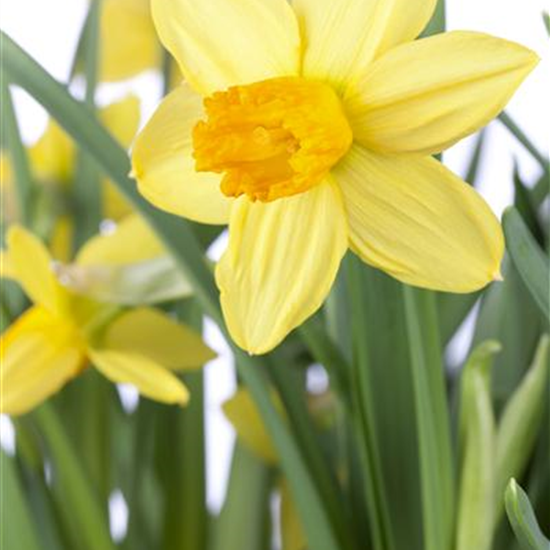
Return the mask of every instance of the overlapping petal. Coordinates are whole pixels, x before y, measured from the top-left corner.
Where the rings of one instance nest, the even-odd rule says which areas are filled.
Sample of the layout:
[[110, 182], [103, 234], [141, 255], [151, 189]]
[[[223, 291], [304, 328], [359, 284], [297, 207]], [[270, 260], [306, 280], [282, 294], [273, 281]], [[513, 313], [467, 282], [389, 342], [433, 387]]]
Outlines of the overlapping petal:
[[367, 148], [383, 152], [409, 152], [430, 154], [444, 150], [460, 139], [484, 126], [502, 110], [520, 84], [538, 62], [536, 54], [521, 45], [481, 33], [457, 31], [438, 35], [399, 46], [378, 59], [369, 70], [354, 93], [346, 103], [355, 138]]
[[157, 207], [172, 213], [203, 223], [222, 224], [228, 222], [232, 201], [219, 190], [220, 176], [212, 173], [199, 173], [195, 171], [195, 164], [192, 154], [192, 129], [203, 114], [201, 97], [182, 84], [166, 97], [137, 139], [132, 156], [133, 172], [137, 180], [139, 189], [143, 196]]
[[123, 353], [116, 351], [92, 348], [88, 350], [90, 358], [97, 369], [109, 379], [116, 383], [128, 383], [134, 385], [139, 391], [143, 395], [160, 402], [185, 405], [190, 397], [188, 391], [181, 381], [173, 374], [160, 365], [148, 358], [134, 353]]
[[452, 292], [470, 292], [482, 287], [499, 276], [499, 268], [503, 253], [504, 243], [501, 228], [495, 216], [476, 191], [432, 158], [411, 158], [396, 156], [384, 156], [370, 152], [356, 145], [333, 173], [340, 186], [348, 216], [351, 246], [364, 261], [387, 272], [399, 280], [417, 286]]
[[84, 359], [83, 351], [70, 325], [62, 322], [40, 307], [34, 307], [24, 313], [1, 337], [0, 378], [1, 395], [0, 400], [0, 412], [13, 415], [22, 414], [32, 409], [58, 390], [81, 370]]
[[166, 255], [166, 250], [143, 218], [135, 213], [118, 223], [114, 231], [108, 234], [96, 236], [87, 241], [80, 250], [75, 261], [80, 265], [109, 265], [128, 264], [143, 261]]
[[244, 197], [235, 204], [230, 224], [229, 247], [217, 266], [216, 279], [221, 292], [221, 304], [230, 333], [237, 344], [252, 353], [264, 353], [277, 345], [288, 333], [311, 315], [321, 306], [333, 283], [341, 260], [347, 248], [348, 232], [342, 202], [337, 188], [329, 182], [324, 182], [306, 193], [268, 203], [253, 203]]
[[103, 343], [106, 348], [123, 353], [136, 353], [150, 359], [167, 368], [176, 370], [193, 369], [199, 368], [207, 362], [215, 358], [215, 354], [202, 340], [201, 336], [189, 328], [172, 320], [160, 311], [149, 308], [136, 308], [122, 315], [111, 323], [106, 332]]
[[74, 170], [75, 152], [74, 144], [62, 128], [53, 120], [49, 120], [45, 131], [39, 139], [29, 150], [29, 158], [32, 168], [33, 174], [39, 182], [57, 183], [68, 183]]
[[19, 226], [14, 225], [9, 230], [7, 239], [11, 270], [17, 280], [31, 300], [36, 304], [42, 306], [53, 313], [61, 313], [66, 306], [66, 293], [57, 280], [52, 268], [52, 259], [43, 243], [36, 236]]
[[289, 3], [285, 0], [203, 0], [199, 1], [181, 0], [152, 0], [152, 10], [156, 28], [163, 43], [176, 59], [186, 80], [197, 92], [206, 95], [233, 85], [250, 83], [278, 76], [298, 74], [300, 59], [300, 40], [297, 22]]
[[304, 47], [303, 72], [305, 77], [327, 81], [340, 91], [353, 87], [373, 59], [396, 45], [415, 39], [427, 24], [435, 8], [436, 0], [295, 0], [293, 4], [298, 16], [303, 35]]

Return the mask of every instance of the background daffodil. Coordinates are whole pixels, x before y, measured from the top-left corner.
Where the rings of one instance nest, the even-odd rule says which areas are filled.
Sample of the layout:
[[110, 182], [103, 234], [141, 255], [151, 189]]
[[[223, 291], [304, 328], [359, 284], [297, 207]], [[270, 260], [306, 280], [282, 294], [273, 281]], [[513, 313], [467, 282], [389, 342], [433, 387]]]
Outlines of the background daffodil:
[[[8, 234], [8, 275], [16, 279], [33, 302], [33, 306], [2, 334], [0, 379], [2, 390], [0, 408], [2, 413], [17, 415], [29, 411], [58, 390], [86, 367], [89, 361], [112, 382], [134, 384], [141, 394], [161, 402], [185, 404], [189, 396], [184, 384], [170, 371], [196, 369], [215, 356], [198, 335], [190, 329], [173, 321], [159, 310], [143, 307], [125, 310], [117, 306], [97, 302], [70, 292], [58, 281], [52, 267], [52, 259], [44, 246], [35, 236], [19, 226], [12, 226]], [[125, 243], [111, 240], [94, 243], [92, 251], [83, 249], [82, 254], [86, 261], [92, 261], [95, 254], [99, 262], [115, 252]], [[147, 256], [156, 245], [145, 242], [141, 252]]]
[[235, 1], [152, 0], [152, 14], [161, 40], [178, 61], [189, 86], [181, 86], [164, 100], [136, 142], [133, 154], [134, 173], [142, 194], [159, 208], [205, 223], [229, 223], [229, 246], [215, 270], [223, 311], [231, 335], [240, 346], [252, 353], [266, 353], [320, 307], [333, 283], [342, 257], [349, 248], [370, 264], [407, 283], [442, 291], [471, 292], [498, 278], [504, 242], [499, 222], [478, 194], [431, 156], [489, 122], [504, 106], [517, 87], [538, 62], [536, 54], [517, 44], [476, 32], [452, 32], [414, 41], [433, 14], [435, 1], [307, 0]]
[[[51, 195], [54, 203], [62, 203], [63, 197], [68, 191], [75, 174], [77, 150], [73, 142], [54, 120], [50, 120], [44, 132], [35, 144], [28, 148], [29, 161], [33, 177], [40, 185], [39, 192]], [[138, 98], [134, 95], [128, 96], [99, 110], [98, 115], [102, 123], [124, 147], [129, 147], [138, 129], [140, 118], [140, 106]], [[3, 152], [0, 161], [0, 170], [2, 201], [2, 212], [6, 223], [20, 221], [14, 199], [14, 177], [9, 157]], [[102, 186], [104, 213], [106, 218], [118, 220], [130, 213], [131, 209], [126, 201], [107, 178], [103, 178]], [[69, 258], [68, 249], [62, 251], [63, 247], [55, 247], [61, 258], [65, 259]], [[63, 207], [57, 204], [57, 210], [63, 213]], [[61, 215], [60, 222], [65, 225], [66, 221]], [[59, 226], [55, 231], [59, 233]]]
[[157, 37], [151, 17], [149, 0], [105, 0], [101, 9], [100, 32], [101, 50], [99, 68], [99, 76], [101, 81], [117, 81], [132, 77], [148, 69], [160, 67], [162, 57], [162, 50]]

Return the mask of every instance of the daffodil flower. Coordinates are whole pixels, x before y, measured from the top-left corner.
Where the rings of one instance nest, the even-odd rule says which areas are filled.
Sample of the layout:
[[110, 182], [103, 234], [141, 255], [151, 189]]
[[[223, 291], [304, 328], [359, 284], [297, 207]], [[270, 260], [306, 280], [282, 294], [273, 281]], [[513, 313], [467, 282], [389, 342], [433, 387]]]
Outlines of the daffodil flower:
[[431, 157], [489, 122], [504, 106], [538, 60], [536, 54], [517, 44], [477, 32], [451, 32], [414, 41], [432, 16], [435, 0], [258, 0], [152, 0], [152, 15], [161, 40], [177, 60], [187, 83], [167, 96], [135, 143], [132, 168], [142, 194], [159, 208], [200, 222], [229, 225], [229, 246], [215, 270], [223, 311], [230, 333], [238, 345], [252, 353], [266, 353], [321, 306], [335, 279], [342, 257], [350, 247], [360, 258], [405, 283], [441, 291], [471, 292], [498, 278], [504, 239], [497, 219], [477, 192]]
[[[19, 226], [11, 226], [7, 240], [8, 244], [9, 274], [16, 279], [33, 302], [33, 306], [11, 325], [1, 337], [0, 412], [13, 415], [24, 414], [56, 392], [91, 363], [110, 380], [117, 383], [132, 383], [145, 396], [166, 403], [185, 404], [189, 397], [187, 389], [172, 371], [198, 368], [214, 356], [198, 335], [190, 329], [177, 323], [158, 310], [144, 307], [127, 310], [72, 294], [57, 279], [52, 266], [52, 260], [46, 248], [35, 236]], [[94, 246], [100, 257], [107, 254]], [[94, 251], [84, 254], [89, 258]]]

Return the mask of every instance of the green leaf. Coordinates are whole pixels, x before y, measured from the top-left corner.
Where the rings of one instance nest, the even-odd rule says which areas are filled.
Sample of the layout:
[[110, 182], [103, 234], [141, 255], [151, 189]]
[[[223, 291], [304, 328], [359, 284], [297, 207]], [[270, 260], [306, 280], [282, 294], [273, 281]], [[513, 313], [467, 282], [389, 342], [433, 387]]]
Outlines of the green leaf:
[[238, 442], [235, 447], [231, 469], [226, 499], [219, 517], [214, 525], [214, 543], [211, 550], [268, 550], [270, 546], [270, 495], [273, 482], [273, 476], [270, 468], [266, 466], [264, 462]]
[[496, 357], [493, 370], [493, 395], [497, 412], [501, 409], [521, 380], [531, 361], [543, 329], [543, 319], [508, 255], [504, 259], [502, 270], [505, 281], [491, 285], [482, 295], [480, 309], [476, 324], [472, 349], [485, 340], [493, 339], [503, 343], [504, 352]]
[[[97, 233], [103, 214], [102, 186], [98, 167], [93, 158], [89, 156], [85, 150], [80, 150], [78, 154], [76, 171], [72, 187], [74, 202], [74, 214], [75, 230], [73, 247], [76, 252], [85, 241]], [[83, 36], [85, 43], [83, 53], [86, 82], [85, 103], [91, 114], [95, 117], [95, 97], [99, 59], [99, 32], [102, 4], [102, 0], [94, 0], [90, 5]]]
[[549, 291], [550, 287], [550, 273], [548, 260], [531, 235], [519, 213], [515, 207], [510, 207], [503, 213], [503, 226], [506, 239], [506, 244], [515, 265], [529, 291], [546, 319], [550, 319]]
[[[206, 472], [204, 375], [202, 371], [187, 374], [182, 378], [191, 395], [190, 403], [183, 409], [176, 407], [159, 407], [156, 414], [157, 424], [157, 441], [156, 446], [160, 451], [157, 463], [158, 476], [163, 485], [162, 492], [165, 497], [165, 507], [163, 537], [160, 546], [163, 550], [206, 549], [208, 513], [206, 501]], [[200, 332], [202, 328], [202, 315], [197, 306], [191, 301], [176, 304], [175, 309], [179, 320]]]
[[7, 81], [3, 78], [0, 84], [0, 100], [2, 119], [2, 137], [5, 137], [7, 143], [2, 143], [2, 148], [6, 147], [6, 145], [14, 176], [15, 191], [17, 198], [17, 213], [22, 224], [28, 226], [32, 221], [31, 215], [32, 211], [33, 195], [33, 182], [26, 150], [22, 142]]
[[446, 17], [445, 0], [438, 0], [434, 13], [426, 28], [422, 33], [422, 37], [427, 37], [444, 31], [446, 23]]
[[353, 404], [351, 414], [355, 429], [362, 464], [365, 496], [370, 518], [369, 523], [374, 550], [389, 550], [395, 548], [394, 536], [391, 525], [379, 451], [374, 413], [374, 387], [371, 380], [368, 335], [369, 327], [366, 315], [364, 289], [362, 282], [362, 262], [356, 257], [351, 255], [346, 258], [348, 278], [349, 308], [351, 319], [353, 349], [351, 397]]
[[189, 404], [184, 410], [174, 407], [163, 407], [156, 410], [157, 428], [157, 447], [160, 451], [157, 462], [158, 476], [162, 483], [162, 493], [165, 499], [165, 504], [163, 518], [162, 541], [159, 546], [164, 550], [199, 549], [205, 548], [206, 544], [207, 510], [206, 505], [206, 461], [204, 435], [204, 396], [202, 371], [185, 375], [185, 383], [192, 396]]
[[11, 549], [19, 548], [27, 550], [40, 550], [39, 539], [35, 530], [35, 522], [30, 511], [14, 459], [1, 451], [0, 456], [0, 484], [2, 489], [0, 493], [0, 508], [2, 512], [2, 528], [0, 532], [0, 548]]
[[[193, 286], [196, 298], [204, 313], [212, 317], [223, 328], [222, 316], [218, 303], [217, 292], [209, 265], [189, 223], [159, 211], [144, 201], [138, 193], [135, 184], [128, 176], [130, 170], [127, 154], [82, 105], [68, 94], [67, 90], [49, 75], [5, 34], [1, 32], [2, 46], [0, 53], [1, 66], [11, 79], [39, 101], [71, 136], [92, 156], [119, 189], [151, 225], [184, 274]], [[294, 436], [279, 415], [270, 397], [265, 371], [265, 362], [258, 358], [253, 358], [234, 347], [237, 368], [240, 376], [249, 388], [276, 446], [280, 453], [283, 469], [289, 481], [294, 500], [301, 516], [309, 544], [317, 550], [341, 550], [334, 529], [333, 522]]]
[[507, 514], [511, 525], [518, 540], [523, 550], [548, 550], [550, 547], [550, 540], [546, 538], [540, 529], [527, 495], [517, 483], [514, 479], [511, 479], [505, 494], [505, 502]]
[[495, 484], [495, 423], [490, 394], [490, 372], [493, 356], [500, 351], [500, 344], [494, 341], [487, 341], [478, 346], [471, 355], [462, 373], [460, 411], [460, 435], [461, 467], [459, 501], [456, 540], [456, 550], [489, 550], [491, 546], [495, 514], [494, 492]]
[[[396, 548], [406, 548], [410, 550], [423, 550], [421, 491], [419, 469], [419, 456], [418, 433], [415, 427], [415, 394], [410, 359], [402, 285], [381, 271], [357, 261], [356, 266], [361, 276], [358, 281], [359, 293], [350, 300], [349, 308], [352, 312], [355, 307], [359, 315], [365, 317], [363, 328], [356, 327], [354, 337], [367, 341], [369, 368], [361, 372], [355, 371], [356, 379], [353, 386], [358, 386], [357, 378], [364, 377], [363, 384], [370, 386], [370, 404], [368, 393], [363, 393], [363, 401], [372, 411], [376, 437], [373, 442], [375, 452], [380, 456], [382, 479], [381, 487], [387, 504], [391, 532]], [[361, 464], [357, 476], [360, 480], [363, 468]], [[354, 512], [358, 505], [353, 502]]]
[[548, 177], [549, 171], [549, 158], [542, 154], [507, 112], [502, 112], [498, 118], [499, 120], [525, 148], [539, 164]]
[[535, 201], [532, 195], [532, 191], [524, 184], [520, 176], [517, 163], [514, 163], [514, 169], [513, 178], [515, 194], [515, 205], [530, 231], [539, 245], [544, 246], [545, 237], [543, 229], [538, 218]]
[[478, 134], [472, 154], [464, 179], [466, 182], [475, 187], [478, 179], [481, 161], [485, 148], [487, 132], [487, 128], [483, 128]]
[[79, 536], [74, 543], [88, 550], [114, 550], [115, 547], [110, 537], [106, 506], [102, 511], [98, 496], [84, 471], [80, 460], [75, 450], [71, 445], [57, 416], [52, 406], [46, 402], [33, 413], [41, 433], [47, 444], [53, 470], [53, 490], [57, 492], [60, 512], [64, 517], [64, 523], [73, 527], [73, 536]]
[[480, 297], [481, 293], [477, 292], [466, 294], [455, 294], [439, 292], [435, 294], [436, 298], [438, 312], [439, 326], [439, 330], [441, 338], [441, 345], [444, 347], [449, 343]]
[[440, 345], [435, 297], [432, 293], [403, 285], [403, 295], [410, 354], [410, 362], [414, 391], [416, 420], [419, 443], [421, 488], [425, 550], [444, 550], [450, 547], [452, 534], [454, 491], [452, 468], [453, 464], [450, 433], [450, 423], [446, 398], [446, 391]]
[[496, 473], [496, 496], [498, 509], [502, 510], [501, 503], [510, 478], [515, 478], [521, 475], [532, 452], [536, 442], [536, 438], [541, 423], [548, 377], [548, 356], [550, 344], [550, 339], [548, 335], [544, 335], [541, 339], [533, 362], [519, 387], [515, 391], [503, 412], [497, 433], [496, 458], [497, 462]]
[[543, 23], [545, 27], [547, 33], [550, 37], [550, 16], [548, 12], [543, 11], [542, 14]]

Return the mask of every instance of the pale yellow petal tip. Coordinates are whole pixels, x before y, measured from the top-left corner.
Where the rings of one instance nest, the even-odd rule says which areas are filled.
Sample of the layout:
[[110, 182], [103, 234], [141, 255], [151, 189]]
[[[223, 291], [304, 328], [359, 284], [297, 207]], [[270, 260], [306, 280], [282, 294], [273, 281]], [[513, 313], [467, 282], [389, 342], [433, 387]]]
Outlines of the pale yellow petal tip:
[[176, 405], [182, 408], [186, 407], [190, 401], [191, 397], [188, 390], [184, 387], [183, 386], [182, 390], [181, 394], [180, 394], [175, 402]]
[[132, 168], [128, 174], [128, 177], [135, 180], [137, 179], [137, 172], [133, 166]]
[[500, 282], [504, 281], [504, 278], [500, 270], [500, 268], [494, 275], [493, 273], [492, 281], [495, 282]]

